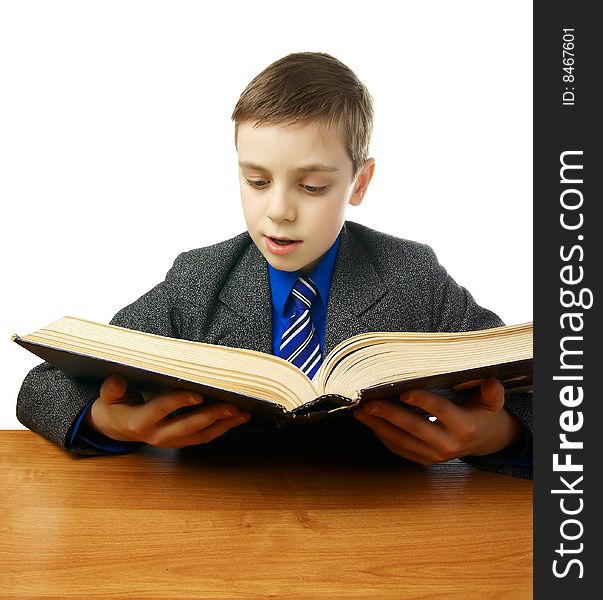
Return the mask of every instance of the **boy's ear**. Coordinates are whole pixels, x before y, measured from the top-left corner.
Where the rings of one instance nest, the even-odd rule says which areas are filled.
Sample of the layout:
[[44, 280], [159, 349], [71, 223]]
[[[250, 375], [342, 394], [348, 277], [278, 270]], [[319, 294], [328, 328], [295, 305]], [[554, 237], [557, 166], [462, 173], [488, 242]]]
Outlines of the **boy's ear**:
[[349, 203], [354, 206], [360, 205], [363, 199], [374, 172], [375, 164], [375, 158], [368, 158], [365, 162], [361, 171], [358, 175], [354, 186], [354, 190], [349, 199]]

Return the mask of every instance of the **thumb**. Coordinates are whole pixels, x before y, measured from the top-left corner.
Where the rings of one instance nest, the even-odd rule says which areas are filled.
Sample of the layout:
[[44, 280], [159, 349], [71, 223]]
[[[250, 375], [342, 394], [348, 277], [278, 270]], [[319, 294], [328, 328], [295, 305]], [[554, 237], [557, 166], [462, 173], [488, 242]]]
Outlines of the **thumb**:
[[504, 404], [504, 398], [505, 392], [504, 387], [496, 377], [490, 377], [481, 381], [480, 390], [480, 396], [481, 394], [480, 402], [484, 408], [496, 411], [500, 411]]
[[100, 389], [100, 397], [103, 402], [109, 403], [113, 403], [121, 399], [126, 392], [127, 386], [127, 382], [125, 378], [119, 375], [113, 374], [105, 379]]

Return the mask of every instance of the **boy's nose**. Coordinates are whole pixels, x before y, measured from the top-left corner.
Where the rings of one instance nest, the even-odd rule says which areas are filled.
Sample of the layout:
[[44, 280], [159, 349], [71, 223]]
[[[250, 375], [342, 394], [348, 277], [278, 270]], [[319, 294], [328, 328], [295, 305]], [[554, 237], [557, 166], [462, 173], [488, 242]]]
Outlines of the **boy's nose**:
[[287, 220], [293, 220], [296, 214], [294, 202], [289, 198], [285, 192], [280, 192], [275, 190], [269, 197], [266, 211], [269, 218], [274, 221]]

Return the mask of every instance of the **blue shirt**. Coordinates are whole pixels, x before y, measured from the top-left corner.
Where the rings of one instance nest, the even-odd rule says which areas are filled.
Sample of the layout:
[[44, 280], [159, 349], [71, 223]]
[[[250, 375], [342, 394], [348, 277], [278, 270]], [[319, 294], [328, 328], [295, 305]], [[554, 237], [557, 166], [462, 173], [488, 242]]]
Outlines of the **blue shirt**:
[[[288, 324], [290, 307], [287, 301], [294, 284], [301, 274], [301, 270], [290, 272], [275, 269], [268, 263], [272, 305], [272, 353], [278, 357], [282, 334]], [[318, 289], [318, 296], [311, 306], [311, 317], [320, 340], [321, 352], [324, 358], [324, 338], [326, 322], [326, 312], [334, 266], [341, 235], [341, 232], [330, 249], [326, 252], [318, 263], [307, 275], [315, 284]], [[532, 435], [523, 427], [522, 437], [519, 442], [496, 453], [479, 458], [493, 464], [503, 464], [521, 466], [532, 466]], [[82, 412], [74, 425], [70, 440], [71, 445], [76, 438], [98, 449], [116, 453], [134, 451], [145, 444], [138, 442], [120, 442], [96, 433], [78, 436], [77, 432], [84, 417], [95, 399], [92, 399]]]

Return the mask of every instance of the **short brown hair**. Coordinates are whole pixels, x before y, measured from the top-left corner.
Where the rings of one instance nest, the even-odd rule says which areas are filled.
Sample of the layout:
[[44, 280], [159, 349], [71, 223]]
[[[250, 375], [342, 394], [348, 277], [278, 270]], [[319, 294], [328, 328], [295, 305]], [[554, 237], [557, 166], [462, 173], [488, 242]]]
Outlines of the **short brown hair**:
[[290, 54], [274, 62], [252, 79], [240, 96], [231, 117], [235, 124], [235, 148], [237, 144], [238, 124], [250, 120], [256, 127], [264, 123], [293, 125], [305, 121], [317, 121], [325, 126], [326, 131], [341, 132], [345, 146], [353, 164], [354, 179], [369, 156], [369, 147], [373, 125], [373, 109], [372, 98], [367, 89], [349, 68], [331, 55], [319, 52], [301, 52]]

